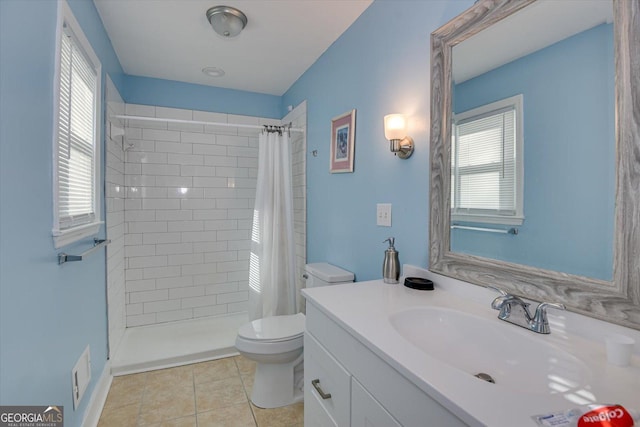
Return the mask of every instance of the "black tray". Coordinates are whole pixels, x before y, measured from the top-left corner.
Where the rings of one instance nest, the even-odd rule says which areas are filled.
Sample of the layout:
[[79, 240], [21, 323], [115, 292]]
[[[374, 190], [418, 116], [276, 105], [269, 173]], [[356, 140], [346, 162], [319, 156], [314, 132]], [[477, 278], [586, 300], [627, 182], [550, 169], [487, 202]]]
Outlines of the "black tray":
[[434, 290], [434, 285], [432, 280], [416, 277], [407, 277], [404, 282], [404, 286], [414, 289], [421, 290]]

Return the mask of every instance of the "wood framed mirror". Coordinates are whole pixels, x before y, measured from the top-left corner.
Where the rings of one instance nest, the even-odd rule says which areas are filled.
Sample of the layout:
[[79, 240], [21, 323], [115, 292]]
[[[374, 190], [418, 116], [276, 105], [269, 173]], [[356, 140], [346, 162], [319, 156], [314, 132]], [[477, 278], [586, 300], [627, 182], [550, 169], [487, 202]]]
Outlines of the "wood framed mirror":
[[615, 148], [614, 158], [615, 170], [612, 180], [615, 184], [612, 212], [613, 222], [611, 279], [594, 277], [466, 253], [451, 251], [451, 189], [452, 184], [451, 151], [453, 112], [453, 59], [454, 47], [507, 18], [536, 5], [537, 0], [479, 0], [474, 6], [431, 34], [431, 123], [430, 146], [430, 210], [429, 269], [433, 272], [483, 286], [494, 286], [528, 299], [564, 303], [568, 310], [640, 330], [640, 2], [636, 0], [616, 0], [612, 1], [614, 73], [615, 82], [613, 98], [615, 112], [612, 116]]

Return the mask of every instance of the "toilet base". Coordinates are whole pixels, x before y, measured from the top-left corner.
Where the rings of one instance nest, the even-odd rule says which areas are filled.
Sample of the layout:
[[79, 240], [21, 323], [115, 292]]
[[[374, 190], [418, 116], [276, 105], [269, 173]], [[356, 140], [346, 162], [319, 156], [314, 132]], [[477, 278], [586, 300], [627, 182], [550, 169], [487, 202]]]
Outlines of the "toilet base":
[[275, 408], [285, 406], [299, 402], [303, 400], [303, 392], [295, 387], [294, 380], [294, 368], [303, 361], [303, 355], [300, 355], [297, 359], [289, 363], [282, 364], [276, 363], [257, 363], [253, 387], [251, 395], [251, 400], [254, 405], [261, 408]]

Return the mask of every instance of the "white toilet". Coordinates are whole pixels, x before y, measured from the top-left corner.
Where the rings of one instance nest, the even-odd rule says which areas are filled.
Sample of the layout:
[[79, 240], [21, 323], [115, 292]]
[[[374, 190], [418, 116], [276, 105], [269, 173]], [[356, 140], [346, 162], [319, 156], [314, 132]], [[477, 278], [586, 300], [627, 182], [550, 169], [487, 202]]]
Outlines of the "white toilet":
[[[305, 326], [305, 316], [301, 313], [292, 315], [273, 316], [255, 320], [239, 328], [235, 347], [241, 354], [257, 363], [251, 399], [256, 406], [263, 408], [273, 408], [283, 406], [302, 401], [303, 397], [302, 385], [303, 338]], [[306, 264], [304, 276], [307, 288], [353, 282], [354, 277], [352, 273], [327, 263]]]

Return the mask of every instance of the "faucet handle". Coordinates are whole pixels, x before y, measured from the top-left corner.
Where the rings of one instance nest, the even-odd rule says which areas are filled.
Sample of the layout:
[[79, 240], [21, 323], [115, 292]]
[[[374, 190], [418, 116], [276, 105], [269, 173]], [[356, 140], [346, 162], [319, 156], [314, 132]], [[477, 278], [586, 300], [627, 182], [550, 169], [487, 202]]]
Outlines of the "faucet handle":
[[501, 294], [493, 300], [491, 304], [491, 308], [495, 310], [499, 310], [503, 313], [509, 314], [510, 307], [508, 303], [512, 301], [512, 299], [516, 297], [497, 287], [489, 285], [485, 288], [493, 290]]
[[565, 310], [566, 309], [565, 305], [560, 303], [543, 302], [538, 305], [537, 309], [544, 310], [547, 308], [553, 308], [561, 310]]
[[493, 300], [491, 304], [491, 308], [500, 312], [498, 317], [504, 320], [510, 316], [512, 310], [512, 306], [518, 306], [522, 308], [524, 315], [528, 322], [531, 318], [528, 308], [530, 304], [526, 302], [519, 297], [511, 294], [507, 294], [505, 295], [501, 295], [497, 297]]
[[536, 332], [547, 334], [550, 333], [550, 330], [548, 322], [547, 313], [547, 308], [553, 308], [561, 310], [565, 310], [566, 308], [564, 304], [559, 303], [541, 302], [537, 307], [531, 323], [531, 328]]

